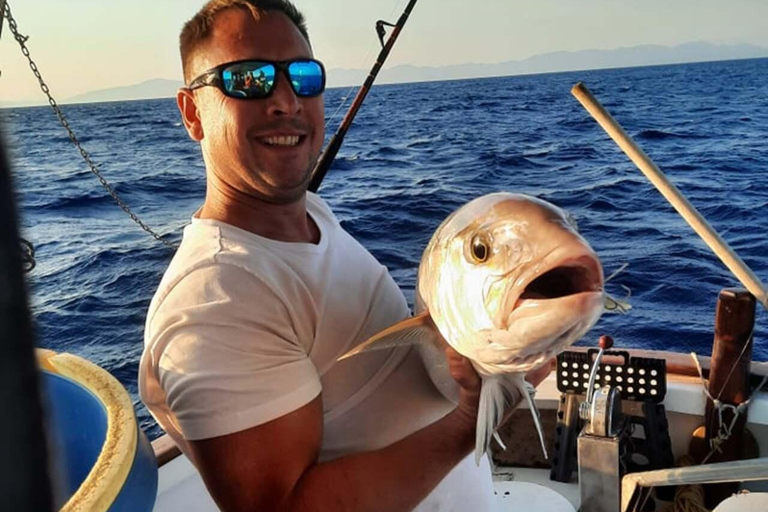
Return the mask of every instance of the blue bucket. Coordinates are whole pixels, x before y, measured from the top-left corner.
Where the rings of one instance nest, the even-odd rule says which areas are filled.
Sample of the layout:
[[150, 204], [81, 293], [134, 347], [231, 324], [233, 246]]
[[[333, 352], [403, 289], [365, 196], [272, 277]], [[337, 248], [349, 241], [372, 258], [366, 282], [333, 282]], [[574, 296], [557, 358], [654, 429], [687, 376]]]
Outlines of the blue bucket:
[[153, 450], [148, 440], [137, 424], [130, 397], [120, 383], [103, 369], [71, 354], [58, 354], [48, 351], [38, 350], [43, 399], [54, 471], [53, 481], [57, 508], [117, 512], [121, 511], [142, 512], [152, 510], [157, 493], [158, 471]]

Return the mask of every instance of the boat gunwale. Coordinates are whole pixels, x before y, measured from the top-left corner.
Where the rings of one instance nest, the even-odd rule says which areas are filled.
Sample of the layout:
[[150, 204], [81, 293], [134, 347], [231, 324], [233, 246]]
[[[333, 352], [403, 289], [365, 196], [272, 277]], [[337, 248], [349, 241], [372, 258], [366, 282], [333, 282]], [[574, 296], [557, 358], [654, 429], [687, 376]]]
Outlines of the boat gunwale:
[[[633, 357], [645, 357], [660, 358], [666, 359], [667, 375], [687, 377], [699, 377], [698, 371], [690, 355], [675, 352], [640, 349], [625, 349]], [[163, 466], [181, 455], [181, 451], [169, 435], [164, 434], [151, 442], [157, 462], [158, 468]], [[754, 385], [758, 384], [760, 380], [768, 374], [768, 362], [751, 362], [751, 372]], [[708, 377], [711, 360], [710, 356], [698, 356], [705, 379]], [[569, 351], [586, 352], [591, 347], [571, 347]], [[552, 365], [553, 370], [555, 364], [554, 359]]]

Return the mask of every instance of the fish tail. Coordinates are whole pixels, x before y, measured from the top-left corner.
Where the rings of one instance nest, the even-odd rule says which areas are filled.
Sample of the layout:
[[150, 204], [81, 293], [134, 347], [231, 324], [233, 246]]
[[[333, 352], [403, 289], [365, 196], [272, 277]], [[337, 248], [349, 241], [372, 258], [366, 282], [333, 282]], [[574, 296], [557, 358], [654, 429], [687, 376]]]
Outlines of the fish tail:
[[496, 429], [500, 424], [508, 404], [508, 394], [504, 386], [501, 378], [497, 376], [491, 376], [483, 379], [481, 390], [476, 431], [475, 461], [478, 465], [480, 460], [489, 448], [491, 439], [494, 436]]

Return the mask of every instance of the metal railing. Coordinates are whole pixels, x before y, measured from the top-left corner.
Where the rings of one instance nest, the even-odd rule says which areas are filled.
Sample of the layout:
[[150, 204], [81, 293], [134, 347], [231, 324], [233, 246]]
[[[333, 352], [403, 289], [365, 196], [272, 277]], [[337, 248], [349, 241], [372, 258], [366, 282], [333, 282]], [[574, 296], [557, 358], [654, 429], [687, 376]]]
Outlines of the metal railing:
[[687, 485], [706, 484], [768, 480], [768, 457], [742, 461], [727, 462], [643, 472], [627, 474], [622, 480], [621, 501], [621, 512], [629, 512], [639, 510], [653, 487], [662, 486]]

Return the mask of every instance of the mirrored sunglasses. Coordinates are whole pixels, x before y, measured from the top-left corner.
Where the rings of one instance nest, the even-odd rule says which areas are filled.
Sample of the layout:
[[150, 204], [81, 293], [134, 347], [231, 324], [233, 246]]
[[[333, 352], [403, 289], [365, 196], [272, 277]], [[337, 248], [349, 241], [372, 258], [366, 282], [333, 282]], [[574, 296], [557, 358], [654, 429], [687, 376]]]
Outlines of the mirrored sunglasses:
[[287, 78], [293, 90], [298, 97], [312, 97], [317, 96], [325, 90], [325, 71], [321, 62], [313, 59], [296, 59], [288, 61], [246, 60], [226, 63], [211, 69], [200, 75], [191, 82], [187, 89], [193, 90], [206, 86], [213, 86], [218, 88], [228, 97], [244, 99], [259, 99], [269, 97], [274, 90], [278, 79], [278, 71], [282, 71]]

